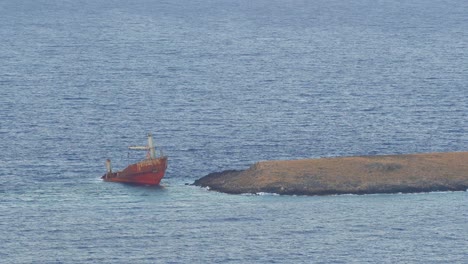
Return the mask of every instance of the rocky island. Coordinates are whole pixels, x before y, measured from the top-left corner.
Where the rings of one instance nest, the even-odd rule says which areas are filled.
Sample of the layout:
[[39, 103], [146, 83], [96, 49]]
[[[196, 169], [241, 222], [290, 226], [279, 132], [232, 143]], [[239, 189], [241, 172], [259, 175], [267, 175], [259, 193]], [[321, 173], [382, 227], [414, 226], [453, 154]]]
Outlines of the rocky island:
[[210, 188], [212, 190], [233, 194], [267, 192], [288, 195], [317, 195], [350, 194], [399, 193], [405, 193], [439, 191], [466, 191], [468, 187], [468, 152], [449, 152], [447, 153], [435, 153], [344, 157], [275, 161], [264, 161], [256, 163], [246, 170], [215, 172], [195, 181], [194, 185]]

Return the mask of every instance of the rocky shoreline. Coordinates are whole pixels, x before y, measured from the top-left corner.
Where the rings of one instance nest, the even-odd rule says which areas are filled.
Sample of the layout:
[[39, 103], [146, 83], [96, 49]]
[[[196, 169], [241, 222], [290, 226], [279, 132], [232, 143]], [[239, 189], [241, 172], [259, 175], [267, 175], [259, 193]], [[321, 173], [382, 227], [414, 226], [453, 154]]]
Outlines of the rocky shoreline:
[[246, 170], [230, 170], [208, 174], [193, 183], [197, 186], [206, 187], [216, 191], [233, 194], [252, 193], [252, 194], [264, 192], [286, 195], [319, 195], [352, 194], [399, 193], [409, 193], [439, 191], [466, 191], [468, 187], [468, 152], [448, 152], [446, 153], [431, 153], [415, 154], [347, 157], [276, 161], [264, 161], [256, 163]]

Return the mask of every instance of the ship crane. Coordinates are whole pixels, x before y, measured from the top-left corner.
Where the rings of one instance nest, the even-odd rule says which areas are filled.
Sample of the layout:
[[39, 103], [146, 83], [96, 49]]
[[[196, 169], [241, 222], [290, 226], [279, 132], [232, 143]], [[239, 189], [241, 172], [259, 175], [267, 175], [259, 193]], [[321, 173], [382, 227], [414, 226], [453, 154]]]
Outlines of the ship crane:
[[148, 145], [146, 146], [129, 146], [128, 149], [135, 150], [145, 150], [149, 151], [151, 160], [152, 159], [155, 159], [156, 157], [155, 149], [152, 135], [150, 132], [148, 135]]

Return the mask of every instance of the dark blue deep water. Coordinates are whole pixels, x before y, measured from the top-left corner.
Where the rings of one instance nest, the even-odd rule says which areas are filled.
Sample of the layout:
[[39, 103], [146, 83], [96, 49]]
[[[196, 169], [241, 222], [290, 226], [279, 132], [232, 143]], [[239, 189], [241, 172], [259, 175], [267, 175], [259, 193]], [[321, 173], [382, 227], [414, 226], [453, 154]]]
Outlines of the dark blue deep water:
[[[468, 196], [466, 192], [379, 195], [304, 197], [271, 195], [227, 195], [185, 185], [211, 172], [229, 169], [242, 169], [259, 160], [290, 159], [354, 155], [457, 151], [468, 151], [468, 2], [464, 0], [443, 1], [407, 0], [309, 0], [131, 0], [0, 0], [0, 263], [468, 263]], [[128, 157], [126, 146], [146, 143], [147, 132], [153, 132], [156, 141], [170, 157], [168, 170], [160, 188], [101, 182], [105, 158], [111, 158], [117, 170], [145, 155], [139, 152]]]

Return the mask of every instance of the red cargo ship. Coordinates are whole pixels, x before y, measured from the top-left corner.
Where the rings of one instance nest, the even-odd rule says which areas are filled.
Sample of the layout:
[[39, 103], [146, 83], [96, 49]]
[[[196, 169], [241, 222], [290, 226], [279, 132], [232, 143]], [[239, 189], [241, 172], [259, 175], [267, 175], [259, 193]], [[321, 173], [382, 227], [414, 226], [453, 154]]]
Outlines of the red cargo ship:
[[128, 183], [132, 183], [150, 185], [158, 185], [164, 176], [167, 165], [167, 156], [163, 155], [162, 150], [160, 156], [156, 157], [156, 152], [154, 147], [152, 135], [148, 133], [148, 146], [130, 146], [129, 149], [136, 150], [147, 150], [148, 152], [146, 159], [134, 164], [129, 165], [123, 171], [112, 172], [111, 162], [109, 159], [106, 161], [107, 173], [101, 177], [104, 181]]

